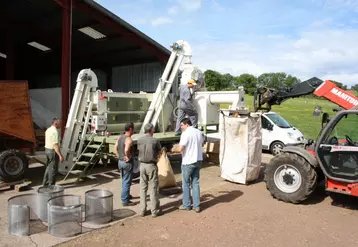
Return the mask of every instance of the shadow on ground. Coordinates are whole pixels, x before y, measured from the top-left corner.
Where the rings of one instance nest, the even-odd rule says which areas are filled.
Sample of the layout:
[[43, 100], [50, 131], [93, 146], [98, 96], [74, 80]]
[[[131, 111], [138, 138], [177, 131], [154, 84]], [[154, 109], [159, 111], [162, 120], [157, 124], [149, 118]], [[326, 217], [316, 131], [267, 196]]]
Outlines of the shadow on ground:
[[[84, 212], [82, 209], [82, 232], [81, 234], [92, 231], [98, 229], [104, 228], [110, 226], [110, 223], [114, 224], [113, 223], [133, 216], [136, 215], [136, 212], [132, 210], [128, 209], [118, 209], [113, 211], [113, 217], [111, 221], [107, 223], [101, 224], [95, 224], [86, 222]], [[41, 219], [34, 219], [29, 222], [30, 224], [29, 223], [30, 236], [36, 234], [49, 231], [48, 230], [48, 225], [40, 220]], [[82, 208], [84, 208], [84, 205], [82, 205]], [[97, 217], [101, 219], [101, 216]]]
[[[64, 179], [65, 175], [61, 174], [57, 174], [57, 184], [61, 184], [66, 188], [89, 186], [96, 187], [96, 186], [112, 182], [114, 180], [120, 178], [120, 173], [117, 164], [113, 163], [108, 163], [106, 167], [101, 164], [95, 165], [90, 175], [94, 178], [86, 178], [76, 182], [77, 177], [70, 175], [65, 181], [61, 181]], [[32, 187], [41, 186], [46, 167], [41, 164], [35, 163], [31, 164], [26, 174], [26, 179], [32, 182], [26, 190], [30, 191], [34, 189]], [[174, 174], [176, 175], [181, 173], [181, 155], [169, 155], [169, 157]], [[213, 166], [217, 166], [217, 164], [207, 162], [203, 162], [203, 168]], [[13, 190], [13, 188], [5, 188], [0, 189], [0, 192], [5, 191]], [[133, 179], [133, 183], [139, 183], [139, 178]]]
[[330, 196], [332, 200], [331, 205], [334, 206], [347, 209], [354, 210], [358, 210], [358, 198], [353, 196], [351, 196], [335, 193], [330, 193], [329, 196]]
[[114, 210], [113, 215], [113, 221], [116, 221], [124, 219], [135, 215], [136, 213], [135, 211], [128, 209], [116, 209], [118, 210]]
[[86, 222], [84, 218], [83, 217], [82, 229], [83, 233], [89, 232], [98, 229], [102, 229], [106, 227], [109, 227], [111, 223], [112, 224], [116, 222], [133, 216], [136, 215], [136, 212], [132, 210], [128, 209], [117, 209], [113, 211], [113, 217], [111, 221], [106, 224], [91, 224]]
[[[120, 173], [115, 169], [108, 170], [108, 168], [99, 167], [99, 168], [95, 170], [91, 173], [91, 177], [84, 178], [77, 182], [75, 182], [77, 178], [75, 177], [71, 177], [67, 179], [64, 181], [59, 180], [58, 184], [60, 184], [66, 188], [72, 188], [76, 187], [77, 188], [87, 186], [95, 187], [101, 185], [109, 183], [117, 179], [120, 179]], [[62, 175], [58, 175], [58, 177], [64, 178], [64, 176]]]
[[[229, 203], [243, 195], [243, 192], [239, 190], [235, 190], [231, 191], [222, 191], [218, 192], [219, 195], [214, 196], [213, 194], [207, 193], [201, 195], [201, 203], [200, 207], [202, 211], [203, 211], [213, 206], [224, 203]], [[177, 200], [172, 202], [161, 206], [161, 207], [163, 214], [165, 214], [178, 210], [179, 206], [182, 204], [182, 200]]]
[[35, 219], [37, 220], [31, 220], [29, 226], [30, 231], [30, 235], [37, 234], [42, 232], [46, 232], [48, 230], [48, 226], [43, 223], [40, 219]]

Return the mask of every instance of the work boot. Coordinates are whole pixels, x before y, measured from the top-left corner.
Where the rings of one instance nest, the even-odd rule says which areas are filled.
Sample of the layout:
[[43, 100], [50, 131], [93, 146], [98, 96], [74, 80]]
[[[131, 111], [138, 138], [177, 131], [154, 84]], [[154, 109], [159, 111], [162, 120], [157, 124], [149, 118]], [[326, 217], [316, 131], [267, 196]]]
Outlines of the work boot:
[[191, 207], [187, 208], [182, 205], [179, 207], [179, 211], [180, 210], [190, 211], [191, 209]]
[[161, 215], [162, 211], [161, 213], [161, 210], [158, 210], [154, 213], [152, 213], [152, 217], [154, 218]]
[[128, 206], [132, 206], [136, 205], [134, 202], [130, 201], [126, 202], [128, 203], [123, 203], [121, 204], [125, 207]]

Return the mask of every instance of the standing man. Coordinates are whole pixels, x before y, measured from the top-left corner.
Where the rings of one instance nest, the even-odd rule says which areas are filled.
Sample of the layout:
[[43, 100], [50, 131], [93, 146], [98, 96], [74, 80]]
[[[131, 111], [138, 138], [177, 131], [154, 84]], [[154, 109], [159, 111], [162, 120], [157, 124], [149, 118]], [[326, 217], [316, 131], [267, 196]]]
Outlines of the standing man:
[[184, 118], [181, 122], [181, 128], [183, 132], [181, 136], [180, 141], [178, 148], [173, 150], [175, 152], [182, 152], [182, 186], [183, 192], [182, 205], [179, 209], [186, 210], [191, 210], [190, 187], [192, 187], [192, 192], [193, 206], [194, 210], [198, 213], [200, 212], [200, 187], [199, 183], [200, 175], [200, 169], [202, 164], [203, 158], [203, 149], [204, 139], [203, 135], [199, 129], [193, 127], [191, 122], [189, 118]]
[[192, 95], [190, 89], [197, 85], [195, 81], [195, 80], [192, 79], [188, 81], [187, 85], [181, 85], [180, 88], [180, 101], [176, 126], [175, 135], [177, 136], [181, 134], [180, 128], [180, 124], [183, 119], [188, 115], [190, 119], [193, 126], [193, 127], [197, 128], [197, 124], [198, 114], [192, 102]]
[[52, 125], [46, 130], [45, 135], [45, 152], [47, 161], [47, 165], [43, 179], [43, 186], [54, 185], [55, 185], [56, 181], [56, 175], [58, 171], [58, 166], [59, 162], [63, 163], [63, 157], [60, 150], [60, 132], [59, 130], [61, 123], [60, 119], [56, 118], [55, 117], [52, 121]]
[[144, 127], [145, 135], [138, 139], [137, 143], [139, 154], [138, 158], [140, 162], [140, 215], [145, 217], [146, 211], [146, 198], [148, 187], [149, 185], [149, 190], [151, 205], [151, 212], [153, 218], [159, 215], [160, 209], [158, 193], [158, 187], [159, 183], [158, 178], [158, 168], [157, 166], [158, 156], [161, 150], [161, 145], [159, 141], [153, 137], [154, 127], [152, 123], [147, 123]]
[[131, 151], [132, 144], [132, 140], [131, 136], [133, 135], [134, 131], [134, 125], [131, 121], [125, 125], [125, 133], [119, 136], [114, 147], [114, 151], [118, 159], [118, 167], [121, 172], [122, 182], [122, 189], [121, 198], [123, 206], [132, 206], [135, 204], [130, 200], [131, 198], [130, 193], [130, 189], [132, 182], [133, 163], [133, 159]]

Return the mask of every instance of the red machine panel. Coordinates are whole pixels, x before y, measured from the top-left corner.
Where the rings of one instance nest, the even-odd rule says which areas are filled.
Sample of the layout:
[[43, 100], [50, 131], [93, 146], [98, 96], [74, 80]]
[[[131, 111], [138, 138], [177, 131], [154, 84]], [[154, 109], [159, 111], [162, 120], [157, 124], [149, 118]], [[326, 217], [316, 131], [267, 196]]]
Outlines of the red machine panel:
[[319, 97], [324, 97], [336, 104], [345, 109], [350, 109], [353, 107], [358, 105], [358, 98], [352, 94], [344, 90], [340, 89], [337, 85], [332, 82], [328, 80], [327, 80], [323, 83], [315, 90], [314, 95], [318, 96]]

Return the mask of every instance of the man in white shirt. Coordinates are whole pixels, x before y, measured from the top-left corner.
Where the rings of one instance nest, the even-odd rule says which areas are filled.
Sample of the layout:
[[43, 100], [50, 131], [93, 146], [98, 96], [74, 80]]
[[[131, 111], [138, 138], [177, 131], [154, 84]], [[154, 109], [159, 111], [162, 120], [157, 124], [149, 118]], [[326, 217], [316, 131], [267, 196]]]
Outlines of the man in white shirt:
[[184, 118], [181, 122], [181, 128], [182, 132], [180, 142], [177, 151], [182, 153], [182, 186], [183, 192], [182, 205], [179, 209], [186, 210], [191, 210], [190, 195], [190, 185], [192, 188], [193, 208], [198, 214], [200, 211], [200, 187], [199, 182], [200, 174], [200, 170], [203, 159], [203, 147], [204, 139], [203, 135], [200, 130], [193, 127], [191, 122], [189, 118]]
[[61, 124], [60, 119], [56, 118], [54, 118], [52, 122], [52, 125], [46, 130], [45, 135], [45, 152], [47, 160], [47, 165], [44, 176], [43, 181], [43, 186], [54, 185], [55, 185], [56, 181], [56, 175], [58, 170], [58, 166], [59, 162], [63, 163], [63, 157], [60, 150], [60, 138], [61, 140], [59, 129]]

